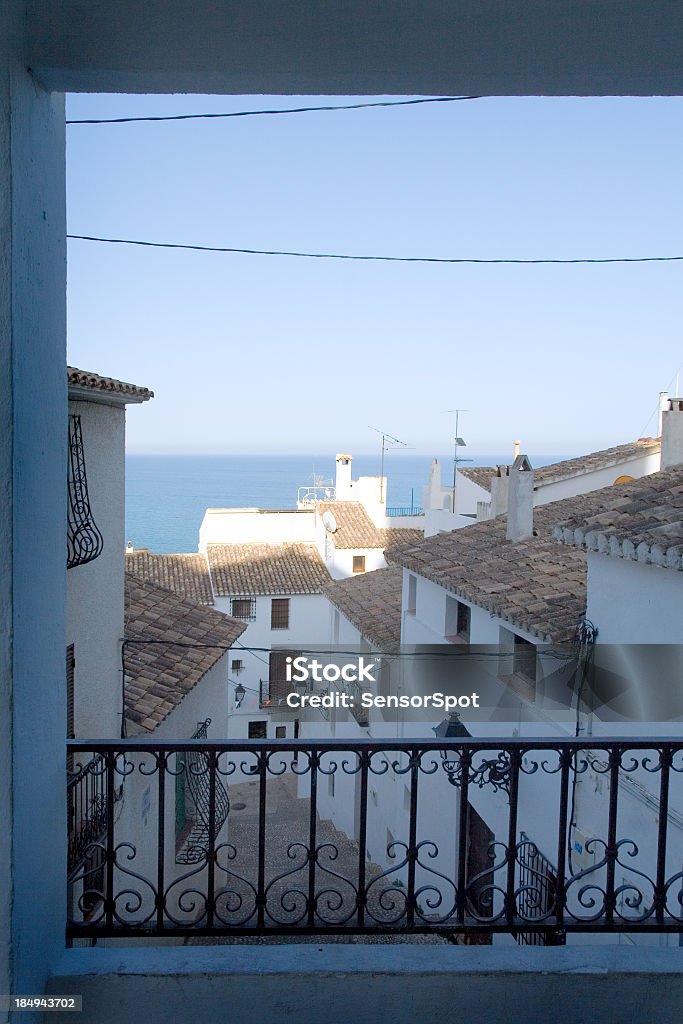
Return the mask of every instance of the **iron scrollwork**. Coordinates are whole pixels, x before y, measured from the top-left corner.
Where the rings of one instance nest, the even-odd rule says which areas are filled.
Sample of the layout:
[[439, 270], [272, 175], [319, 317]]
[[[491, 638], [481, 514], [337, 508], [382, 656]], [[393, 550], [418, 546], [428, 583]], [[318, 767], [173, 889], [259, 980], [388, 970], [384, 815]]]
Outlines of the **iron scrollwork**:
[[67, 523], [67, 568], [73, 568], [95, 560], [102, 552], [104, 545], [103, 537], [94, 520], [89, 498], [82, 433], [81, 420], [80, 415], [69, 415], [68, 444], [68, 500]]

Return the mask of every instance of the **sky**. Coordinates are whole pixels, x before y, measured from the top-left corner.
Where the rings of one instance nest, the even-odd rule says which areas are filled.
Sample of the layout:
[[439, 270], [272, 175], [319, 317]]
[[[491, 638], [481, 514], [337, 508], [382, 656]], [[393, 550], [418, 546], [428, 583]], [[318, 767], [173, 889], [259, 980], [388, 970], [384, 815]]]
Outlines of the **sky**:
[[[72, 240], [68, 250], [68, 341], [70, 364], [151, 387], [156, 399], [128, 412], [129, 452], [275, 453], [376, 451], [375, 426], [405, 441], [419, 454], [447, 452], [454, 433], [452, 408], [464, 408], [458, 431], [476, 453], [506, 451], [518, 437], [527, 453], [578, 454], [656, 432], [657, 392], [675, 389], [676, 371], [683, 368], [683, 263], [552, 266], [393, 264], [150, 249]], [[585, 258], [683, 255], [682, 98], [485, 98], [469, 102], [216, 120], [107, 125], [72, 125], [67, 128], [68, 225], [70, 233], [230, 247], [450, 258]], [[335, 97], [69, 96], [68, 119], [232, 111], [333, 103]]]

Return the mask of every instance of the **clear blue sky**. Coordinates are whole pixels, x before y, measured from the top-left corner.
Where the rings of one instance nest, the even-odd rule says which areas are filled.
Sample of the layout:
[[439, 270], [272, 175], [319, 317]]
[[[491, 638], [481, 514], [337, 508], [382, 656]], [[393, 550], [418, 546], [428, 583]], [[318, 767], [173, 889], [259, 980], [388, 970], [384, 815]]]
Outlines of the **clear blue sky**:
[[[377, 441], [366, 425], [380, 426], [425, 453], [448, 451], [453, 422], [442, 410], [466, 407], [461, 431], [477, 453], [505, 451], [518, 436], [528, 452], [573, 453], [617, 443], [654, 431], [657, 392], [668, 387], [683, 358], [683, 263], [603, 266], [453, 266], [338, 262], [144, 249], [73, 241], [69, 243], [69, 359], [73, 364], [152, 387], [156, 400], [129, 413], [128, 446], [132, 452], [248, 452], [375, 451]], [[412, 256], [513, 258], [683, 255], [683, 98], [649, 99], [488, 99], [456, 104], [224, 120], [68, 127], [68, 214], [71, 233], [229, 246]], [[68, 118], [234, 110], [299, 105], [301, 98], [74, 96], [68, 100]]]

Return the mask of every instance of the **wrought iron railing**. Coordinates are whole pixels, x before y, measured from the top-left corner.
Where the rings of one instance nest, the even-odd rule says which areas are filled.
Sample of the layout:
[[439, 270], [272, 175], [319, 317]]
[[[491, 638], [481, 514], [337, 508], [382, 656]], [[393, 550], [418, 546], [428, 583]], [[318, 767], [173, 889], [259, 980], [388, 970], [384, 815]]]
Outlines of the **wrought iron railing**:
[[102, 535], [94, 520], [89, 497], [80, 415], [70, 415], [68, 434], [68, 498], [67, 521], [67, 565], [68, 569], [93, 561], [102, 553], [104, 543]]
[[[183, 804], [188, 815], [188, 827], [176, 852], [176, 863], [191, 864], [201, 862], [207, 848], [211, 831], [219, 833], [227, 818], [230, 806], [227, 790], [215, 773], [211, 774], [208, 769], [208, 754], [203, 750], [192, 747], [178, 752], [174, 769], [175, 778], [184, 784], [185, 799], [189, 799], [191, 806], [187, 808], [183, 799]], [[212, 719], [208, 718], [198, 724], [191, 740], [207, 739], [207, 731]]]
[[393, 506], [385, 508], [387, 517], [400, 517], [419, 516], [424, 515], [424, 509], [420, 506], [410, 505], [412, 506]]
[[[435, 740], [129, 741], [68, 741], [68, 755], [76, 761], [100, 758], [105, 828], [82, 853], [99, 856], [98, 888], [84, 869], [71, 874], [68, 936], [202, 936], [310, 933], [437, 933], [460, 942], [480, 942], [504, 932], [520, 941], [557, 943], [576, 932], [634, 933], [683, 931], [683, 739], [456, 739]], [[203, 779], [208, 811], [207, 828], [193, 864], [174, 864], [173, 796], [177, 772], [188, 771], [187, 751], [194, 755], [190, 771]], [[216, 795], [223, 786], [230, 794], [230, 811], [224, 819]], [[113, 793], [125, 782], [123, 809], [115, 818]]]

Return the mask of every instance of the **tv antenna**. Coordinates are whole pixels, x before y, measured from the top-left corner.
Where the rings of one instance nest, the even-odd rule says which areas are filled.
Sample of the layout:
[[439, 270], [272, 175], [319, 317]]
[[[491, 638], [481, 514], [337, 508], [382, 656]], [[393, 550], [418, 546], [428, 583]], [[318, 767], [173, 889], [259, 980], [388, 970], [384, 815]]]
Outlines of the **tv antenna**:
[[380, 435], [382, 439], [381, 452], [380, 490], [380, 505], [384, 500], [383, 495], [384, 469], [385, 451], [397, 448], [409, 448], [408, 444], [380, 429], [371, 426], [367, 427]]
[[474, 459], [464, 458], [459, 456], [459, 449], [467, 446], [466, 443], [459, 433], [459, 418], [461, 413], [465, 413], [470, 410], [460, 408], [443, 411], [444, 413], [455, 414], [455, 422], [453, 465], [452, 498], [452, 510], [455, 514], [457, 476], [458, 466], [465, 462], [472, 462]]

